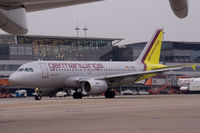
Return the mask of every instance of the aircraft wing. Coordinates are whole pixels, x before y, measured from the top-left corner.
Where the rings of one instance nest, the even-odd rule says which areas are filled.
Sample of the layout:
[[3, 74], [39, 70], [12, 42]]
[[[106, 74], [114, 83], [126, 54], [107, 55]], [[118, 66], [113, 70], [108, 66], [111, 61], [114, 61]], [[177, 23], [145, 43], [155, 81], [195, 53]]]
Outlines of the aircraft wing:
[[76, 5], [80, 4], [94, 2], [101, 1], [103, 0], [0, 0], [0, 23], [1, 27], [0, 28], [6, 32], [13, 34], [22, 35], [26, 34], [28, 31], [28, 29], [26, 17], [26, 13], [29, 12], [37, 11], [55, 8], [69, 6]]
[[166, 68], [164, 69], [168, 68], [172, 68], [183, 67], [181, 68], [186, 67], [190, 67], [194, 70], [196, 70], [196, 64], [181, 64], [183, 65], [178, 65], [170, 66], [166, 66], [161, 68], [157, 68], [153, 69], [152, 67], [152, 70], [156, 70]]
[[18, 3], [17, 5], [23, 5], [25, 8], [26, 12], [30, 12], [44, 10], [49, 9], [62, 7], [76, 5], [87, 3], [101, 1], [103, 0], [25, 0], [27, 1], [23, 0], [4, 0], [6, 1], [2, 3], [6, 3], [4, 4], [7, 5], [8, 1], [12, 1], [8, 4], [11, 5], [16, 6], [16, 2]]
[[[21, 6], [25, 7], [26, 11], [29, 12], [42, 10], [55, 8], [69, 6], [81, 4], [86, 3], [94, 2], [99, 1], [103, 1], [101, 0], [0, 0], [0, 4], [1, 6], [10, 7], [21, 7]], [[188, 12], [188, 4], [187, 0], [169, 0], [170, 4], [171, 7], [174, 13], [177, 17], [182, 18], [186, 16], [187, 16]]]
[[174, 68], [167, 68], [155, 70], [148, 71], [138, 72], [128, 73], [124, 74], [120, 74], [105, 76], [93, 78], [96, 80], [105, 80], [110, 84], [113, 86], [126, 85], [130, 85], [141, 79], [145, 79], [142, 77], [151, 77], [156, 75], [154, 74], [164, 73], [162, 72], [170, 71], [179, 70], [183, 68], [181, 67], [178, 67]]

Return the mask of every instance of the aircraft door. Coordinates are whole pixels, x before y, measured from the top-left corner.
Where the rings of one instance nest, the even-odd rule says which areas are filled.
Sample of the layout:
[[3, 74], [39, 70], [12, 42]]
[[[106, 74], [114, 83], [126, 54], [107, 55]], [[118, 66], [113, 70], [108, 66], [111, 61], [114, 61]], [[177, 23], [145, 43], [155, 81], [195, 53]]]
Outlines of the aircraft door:
[[48, 78], [49, 76], [48, 70], [46, 64], [44, 63], [40, 63], [40, 67], [42, 72], [42, 78]]

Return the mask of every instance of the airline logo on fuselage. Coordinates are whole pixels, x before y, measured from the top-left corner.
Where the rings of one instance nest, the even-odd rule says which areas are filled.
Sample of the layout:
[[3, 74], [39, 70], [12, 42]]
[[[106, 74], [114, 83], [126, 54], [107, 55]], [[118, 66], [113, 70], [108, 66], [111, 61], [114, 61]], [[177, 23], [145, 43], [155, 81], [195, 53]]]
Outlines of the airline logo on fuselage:
[[80, 68], [95, 69], [100, 69], [104, 68], [103, 64], [99, 63], [48, 63], [48, 66], [52, 69], [59, 69], [72, 68], [76, 69], [77, 68], [82, 69]]

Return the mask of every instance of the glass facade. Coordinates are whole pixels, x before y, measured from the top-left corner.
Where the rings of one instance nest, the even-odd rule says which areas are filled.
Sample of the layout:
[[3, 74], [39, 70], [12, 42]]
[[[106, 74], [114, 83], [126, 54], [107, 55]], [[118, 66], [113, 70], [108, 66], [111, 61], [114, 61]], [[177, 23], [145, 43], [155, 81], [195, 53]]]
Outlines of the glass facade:
[[[111, 60], [112, 46], [115, 39], [106, 39], [96, 38], [64, 37], [60, 37], [38, 36], [16, 36], [16, 37], [12, 35], [0, 35], [0, 60], [39, 60], [37, 59], [46, 60], [56, 60], [77, 61], [75, 60], [84, 61], [90, 61], [107, 60]], [[104, 58], [105, 55], [109, 56], [109, 58]]]
[[[162, 47], [160, 59], [161, 62], [170, 63], [186, 63], [184, 62], [191, 63], [200, 63], [200, 41], [199, 43], [195, 42], [178, 42], [164, 41], [162, 45]], [[132, 60], [135, 60], [138, 58], [141, 53], [143, 49], [146, 44], [146, 42], [141, 42], [143, 43], [138, 43], [130, 44], [126, 45], [126, 52], [130, 54], [132, 54]], [[131, 60], [131, 56], [128, 57], [130, 58], [126, 60]], [[132, 52], [129, 51], [130, 47], [132, 50]], [[120, 53], [119, 51], [118, 53]]]
[[16, 71], [21, 65], [7, 64], [8, 65], [0, 64], [0, 71]]
[[[35, 36], [37, 37], [31, 36], [18, 36], [17, 38], [19, 46], [18, 44], [17, 48], [12, 47], [10, 51], [12, 54], [19, 55], [27, 55], [31, 56], [33, 60], [41, 59], [44, 60], [60, 60], [77, 61], [75, 60], [84, 61], [93, 61], [100, 60], [102, 56], [103, 56], [111, 51], [112, 51], [112, 45], [114, 40], [112, 39], [107, 39], [87, 38], [76, 38], [52, 37], [41, 37]], [[26, 57], [22, 59], [26, 60]]]
[[44, 36], [24, 36], [4, 35], [0, 35], [0, 61], [11, 61], [7, 64], [0, 64], [0, 71], [15, 71], [22, 64], [15, 64], [17, 63], [12, 64], [13, 61], [23, 61], [44, 60], [55, 60], [76, 61], [107, 61], [111, 60], [113, 56], [112, 53], [113, 45], [116, 41], [118, 42], [122, 39], [104, 38], [96, 38], [74, 37], [66, 37]]
[[[168, 65], [172, 65], [189, 63], [193, 63], [197, 64], [196, 69], [196, 71], [200, 71], [200, 65], [198, 65], [200, 62], [200, 42], [180, 42], [164, 41], [162, 45], [160, 58], [160, 62], [161, 62]], [[114, 52], [112, 53], [118, 53], [116, 57], [117, 57], [116, 60], [118, 59], [122, 59], [122, 56], [124, 56], [123, 60], [126, 61], [133, 60], [133, 61], [137, 59], [141, 53], [143, 49], [147, 43], [146, 42], [142, 42], [140, 43], [129, 44], [124, 48], [119, 48]], [[178, 71], [180, 72], [195, 72], [191, 67], [187, 67], [189, 68], [185, 68]], [[127, 53], [126, 57], [125, 58], [124, 54]], [[128, 55], [130, 56], [127, 56]]]
[[17, 43], [17, 40], [15, 35], [0, 35], [0, 44], [13, 44]]
[[128, 47], [120, 47], [122, 48], [118, 47], [113, 47], [113, 61], [133, 61], [134, 57], [133, 59], [134, 53], [132, 47], [131, 49]]

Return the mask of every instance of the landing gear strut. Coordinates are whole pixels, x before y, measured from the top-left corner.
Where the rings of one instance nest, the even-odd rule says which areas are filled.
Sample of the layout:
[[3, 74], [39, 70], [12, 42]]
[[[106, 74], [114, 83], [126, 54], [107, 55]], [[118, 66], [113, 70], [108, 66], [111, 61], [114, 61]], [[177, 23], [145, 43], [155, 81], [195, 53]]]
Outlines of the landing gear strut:
[[35, 100], [41, 100], [42, 98], [42, 96], [40, 95], [35, 95]]
[[109, 90], [104, 93], [105, 98], [114, 98], [115, 96], [115, 91], [111, 90]]
[[78, 89], [74, 89], [75, 91], [73, 94], [73, 98], [76, 99], [82, 99], [83, 95], [82, 96], [82, 91], [81, 91]]

